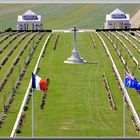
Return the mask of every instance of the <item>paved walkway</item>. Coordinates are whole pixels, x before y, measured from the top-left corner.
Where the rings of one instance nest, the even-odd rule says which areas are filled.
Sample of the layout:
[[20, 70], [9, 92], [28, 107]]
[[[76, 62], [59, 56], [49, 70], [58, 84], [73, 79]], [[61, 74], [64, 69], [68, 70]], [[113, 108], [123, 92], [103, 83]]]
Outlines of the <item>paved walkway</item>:
[[[77, 33], [78, 32], [92, 32], [96, 30], [94, 29], [78, 29]], [[52, 32], [65, 32], [63, 33], [73, 32], [70, 30], [73, 30], [73, 28], [68, 30], [62, 30], [64, 29], [60, 30], [62, 29], [58, 30], [52, 30]]]
[[130, 21], [132, 25], [132, 28], [136, 28], [140, 27], [140, 10], [138, 10], [136, 14], [132, 17]]

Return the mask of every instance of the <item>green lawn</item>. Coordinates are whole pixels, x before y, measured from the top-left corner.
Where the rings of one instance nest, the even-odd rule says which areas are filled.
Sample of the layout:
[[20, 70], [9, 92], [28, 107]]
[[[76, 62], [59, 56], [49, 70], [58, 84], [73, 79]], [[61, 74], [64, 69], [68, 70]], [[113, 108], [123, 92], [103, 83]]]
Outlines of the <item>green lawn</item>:
[[126, 13], [129, 13], [131, 18], [139, 9], [140, 8], [140, 4], [124, 4], [120, 3], [108, 4], [102, 4], [97, 3], [93, 4], [0, 4], [0, 29], [5, 29], [9, 27], [11, 27], [16, 30], [17, 20], [17, 16], [22, 14], [28, 10], [31, 10], [38, 14], [42, 15], [43, 27], [45, 29], [68, 29], [74, 26], [75, 25], [80, 28], [103, 28], [104, 26], [105, 18], [106, 14], [110, 13], [117, 8], [121, 10]]
[[[30, 80], [30, 76], [31, 72], [33, 71], [37, 60], [43, 45], [46, 38], [48, 34], [46, 34], [42, 39], [36, 50], [27, 69], [26, 70], [25, 74], [22, 80], [18, 90], [17, 89], [16, 96], [15, 95], [14, 100], [8, 112], [6, 113], [8, 114], [3, 125], [3, 126], [0, 131], [0, 135], [3, 136], [9, 136], [11, 132], [17, 116], [19, 110], [27, 88], [28, 84]], [[16, 81], [19, 75], [20, 70], [24, 67], [25, 61], [29, 54], [30, 48], [34, 47], [33, 46], [33, 42], [35, 42], [39, 39], [38, 38], [39, 35], [37, 35], [28, 46], [26, 50], [21, 57], [19, 62], [15, 67], [12, 74], [8, 79], [8, 81], [4, 87], [3, 91], [1, 93], [1, 101], [2, 101], [0, 105], [2, 111], [2, 109], [4, 98], [6, 102], [7, 100], [10, 95], [11, 91], [13, 87], [13, 85]], [[23, 46], [22, 42], [19, 47], [21, 47]], [[14, 54], [10, 57], [16, 57]], [[29, 36], [31, 37], [34, 33]], [[38, 33], [41, 35], [43, 33]], [[7, 64], [5, 67], [7, 66], [8, 68]], [[26, 77], [28, 77], [29, 75], [29, 78]], [[7, 70], [8, 72], [8, 69]]]
[[[121, 75], [122, 79], [124, 78], [124, 65], [123, 67], [122, 63], [119, 58], [112, 45], [111, 44], [104, 35], [101, 34], [101, 35], [105, 41], [112, 55], [112, 56], [116, 63], [118, 69]], [[140, 115], [140, 111], [138, 103], [139, 101], [139, 95], [134, 89], [130, 89], [128, 88], [127, 90], [134, 106], [138, 114], [139, 117]], [[130, 70], [133, 70], [135, 66], [132, 62], [131, 58], [129, 57], [127, 58], [128, 64], [128, 68], [129, 66]], [[139, 72], [137, 68], [135, 71], [135, 75], [137, 78], [139, 82], [139, 74], [138, 74]], [[126, 51], [122, 51], [122, 54], [125, 60], [126, 60], [126, 53], [127, 55]], [[114, 38], [114, 42], [117, 44], [120, 44], [115, 40]], [[119, 45], [118, 46], [120, 51], [121, 49], [119, 48], [123, 46]]]
[[[41, 111], [40, 106], [42, 95], [41, 91], [34, 91], [35, 124], [35, 136], [39, 137], [60, 136], [95, 136], [99, 137], [114, 136], [123, 136], [123, 97], [113, 72], [112, 69], [112, 64], [96, 34], [92, 31], [92, 35], [95, 41], [97, 48], [94, 48], [90, 37], [90, 33], [77, 33], [77, 45], [80, 56], [87, 60], [87, 63], [79, 65], [64, 64], [64, 61], [71, 56], [73, 45], [73, 33], [60, 33], [56, 49], [55, 51], [53, 48], [54, 43], [57, 33], [53, 33], [44, 55], [41, 60], [39, 66], [40, 70], [38, 74], [41, 78], [45, 79], [46, 77], [50, 77], [50, 83], [45, 104], [45, 108]], [[23, 99], [31, 77], [31, 72], [33, 72], [34, 68], [43, 45], [48, 35], [46, 32], [34, 53], [32, 58], [14, 98], [13, 102], [11, 105], [4, 122], [0, 130], [0, 136], [10, 136], [14, 124]], [[19, 62], [14, 68], [14, 70], [3, 89], [0, 96], [0, 108], [2, 109], [4, 104], [10, 95], [12, 88], [18, 77], [20, 70], [24, 67], [25, 61], [38, 38], [42, 33], [38, 33], [30, 43], [21, 57]], [[14, 51], [0, 71], [1, 75], [1, 80], [3, 79], [11, 66], [14, 59], [20, 52], [26, 43], [35, 33], [32, 33], [24, 39]], [[17, 134], [17, 137], [31, 137], [31, 121], [32, 123], [31, 101], [30, 101], [28, 110], [24, 112], [25, 114], [25, 118], [21, 129], [21, 133]], [[108, 47], [111, 54], [121, 75], [122, 79], [124, 76], [124, 68], [119, 58], [109, 40], [100, 32], [98, 33], [103, 39]], [[108, 78], [113, 98], [116, 104], [117, 110], [111, 110], [108, 100], [102, 76], [104, 73]], [[126, 115], [126, 136], [139, 136], [140, 134], [136, 132], [131, 120], [131, 112], [127, 108]], [[128, 92], [139, 116], [140, 116], [139, 103], [139, 95], [132, 89], [128, 89]], [[7, 54], [12, 46], [12, 43], [0, 56], [2, 59]], [[128, 56], [128, 65], [131, 70], [135, 66], [132, 61]], [[120, 51], [122, 47], [114, 37], [114, 41], [119, 48]], [[13, 43], [21, 39], [25, 33], [18, 37]], [[123, 48], [122, 53], [124, 59], [127, 54]], [[136, 51], [132, 49], [133, 55], [139, 57]], [[124, 43], [129, 46], [126, 40], [121, 38]], [[136, 68], [137, 77], [139, 71]], [[4, 44], [8, 41], [5, 39]], [[109, 32], [107, 34], [111, 36]]]
[[[77, 44], [80, 56], [87, 60], [88, 64], [76, 65], [64, 64], [64, 60], [68, 57], [70, 57], [73, 45], [73, 35], [70, 33], [61, 33], [59, 39], [56, 50], [53, 50], [53, 46], [56, 34], [53, 35], [47, 49], [44, 57], [39, 65], [40, 69], [38, 75], [45, 79], [47, 75], [50, 79], [50, 83], [47, 96], [45, 107], [42, 111], [40, 108], [40, 104], [42, 95], [41, 91], [34, 91], [35, 123], [35, 136], [39, 137], [56, 136], [117, 136], [123, 136], [123, 99], [116, 80], [112, 71], [112, 66], [111, 62], [104, 52], [102, 45], [96, 35], [97, 34], [92, 33], [94, 38], [97, 45], [97, 49], [92, 48], [92, 44], [88, 33], [77, 33]], [[102, 77], [104, 73], [107, 75], [111, 87], [112, 93], [114, 99], [116, 104], [117, 110], [111, 110], [108, 101]], [[30, 103], [29, 110], [25, 112], [25, 119], [24, 124], [22, 128], [22, 133], [16, 135], [19, 137], [24, 136], [31, 137], [31, 101]], [[140, 133], [136, 133], [133, 125], [130, 118], [130, 112], [131, 111], [127, 110], [126, 125], [126, 136], [136, 136]]]
[[[87, 60], [87, 63], [79, 65], [64, 64], [64, 61], [71, 56], [73, 45], [73, 33], [60, 33], [56, 50], [52, 50], [57, 33], [53, 33], [44, 55], [41, 60], [39, 66], [40, 70], [38, 74], [41, 78], [45, 79], [46, 77], [50, 77], [50, 83], [45, 104], [45, 108], [41, 111], [40, 106], [42, 95], [41, 91], [34, 91], [35, 125], [35, 137], [64, 136], [82, 136], [105, 137], [112, 136], [114, 137], [123, 136], [123, 97], [118, 85], [116, 78], [112, 70], [112, 64], [109, 58], [106, 54], [102, 44], [96, 34], [92, 31], [92, 35], [95, 41], [97, 48], [95, 49], [90, 38], [89, 33], [77, 33], [77, 46], [80, 56]], [[29, 10], [31, 10], [36, 13], [42, 15], [43, 29], [67, 29], [71, 28], [75, 25], [79, 28], [103, 28], [105, 20], [105, 15], [111, 13], [114, 9], [118, 8], [124, 12], [129, 13], [131, 18], [139, 9], [140, 4], [100, 4], [96, 3], [94, 4], [0, 4], [0, 30], [12, 27], [12, 29], [16, 29], [17, 20], [17, 16]], [[25, 74], [17, 91], [3, 124], [0, 128], [0, 137], [9, 137], [18, 114], [21, 105], [33, 71], [43, 45], [49, 33], [45, 33], [45, 34], [38, 45], [33, 55], [30, 63], [26, 70]], [[28, 45], [28, 46], [15, 67], [12, 73], [0, 94], [0, 112], [2, 111], [4, 104], [10, 96], [13, 86], [18, 78], [19, 73], [24, 66], [26, 60], [34, 44], [38, 41], [38, 37], [43, 33], [39, 32], [34, 38]], [[13, 52], [6, 63], [0, 70], [0, 84], [10, 68], [11, 68], [16, 57], [20, 52], [26, 43], [35, 33], [32, 33], [24, 39]], [[31, 100], [28, 107], [30, 108], [25, 112], [25, 118], [21, 129], [21, 133], [17, 134], [17, 137], [31, 137], [32, 131], [31, 132], [32, 113]], [[120, 74], [123, 80], [124, 74], [124, 67], [113, 47], [107, 38], [99, 31], [99, 34], [105, 42], [115, 62]], [[116, 104], [117, 110], [111, 110], [108, 100], [102, 76], [105, 73], [108, 78], [113, 98]], [[140, 133], [136, 132], [131, 120], [131, 112], [127, 108], [126, 113], [126, 136], [140, 136]], [[114, 38], [112, 38], [114, 42], [122, 53], [124, 59], [128, 61], [128, 66], [132, 72], [135, 66], [132, 60], [121, 44]], [[140, 118], [139, 100], [140, 102], [139, 94], [133, 89], [127, 89], [130, 97]], [[27, 33], [23, 33], [13, 41], [9, 45], [0, 56], [0, 61], [4, 58], [16, 43]], [[133, 47], [126, 40], [116, 33], [127, 46], [139, 62], [139, 55]], [[0, 49], [10, 41], [16, 35], [13, 35], [0, 44]], [[140, 49], [140, 45], [136, 41], [124, 33], [120, 32], [129, 38]], [[11, 34], [11, 32], [4, 34], [0, 34], [0, 41], [7, 35]], [[140, 78], [138, 69], [135, 70], [135, 76], [139, 79]], [[110, 37], [112, 35], [107, 32]]]

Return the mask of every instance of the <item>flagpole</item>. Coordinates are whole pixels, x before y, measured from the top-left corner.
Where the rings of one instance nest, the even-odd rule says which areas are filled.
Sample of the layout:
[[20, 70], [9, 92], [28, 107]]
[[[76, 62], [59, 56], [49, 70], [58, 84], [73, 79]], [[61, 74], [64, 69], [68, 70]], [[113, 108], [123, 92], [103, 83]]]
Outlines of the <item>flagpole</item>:
[[33, 87], [32, 90], [32, 139], [34, 136], [34, 98]]
[[[123, 125], [124, 123], [123, 128], [123, 136], [125, 139], [126, 135], [126, 109], [125, 105], [126, 107], [125, 102], [125, 92], [123, 95]], [[125, 70], [124, 72], [124, 84], [125, 82]], [[125, 84], [124, 87], [125, 89]]]
[[124, 118], [124, 127], [123, 136], [125, 139], [126, 135], [126, 109], [125, 96], [125, 92], [124, 94], [124, 98], [123, 96], [124, 100], [123, 100], [124, 104], [123, 107], [124, 105], [124, 115], [122, 116], [124, 116], [123, 120]]

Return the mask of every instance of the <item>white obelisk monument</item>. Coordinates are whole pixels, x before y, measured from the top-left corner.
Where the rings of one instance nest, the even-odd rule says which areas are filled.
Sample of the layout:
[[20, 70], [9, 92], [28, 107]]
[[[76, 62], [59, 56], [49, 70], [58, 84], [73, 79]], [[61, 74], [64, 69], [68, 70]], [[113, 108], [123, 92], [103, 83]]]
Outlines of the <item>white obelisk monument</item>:
[[79, 64], [86, 63], [86, 60], [82, 60], [84, 59], [80, 57], [77, 50], [76, 43], [76, 31], [78, 31], [74, 25], [74, 29], [72, 30], [74, 33], [74, 46], [71, 57], [67, 58], [66, 62], [65, 60], [64, 63], [75, 64]]

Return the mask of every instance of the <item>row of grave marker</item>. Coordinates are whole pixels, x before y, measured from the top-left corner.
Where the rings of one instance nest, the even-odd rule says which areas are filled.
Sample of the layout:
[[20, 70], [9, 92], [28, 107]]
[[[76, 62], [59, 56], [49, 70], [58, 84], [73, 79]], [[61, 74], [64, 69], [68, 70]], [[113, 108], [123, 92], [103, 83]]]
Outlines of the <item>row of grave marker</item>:
[[[16, 81], [10, 96], [9, 97], [6, 103], [5, 104], [4, 108], [3, 109], [2, 114], [6, 114], [9, 109], [11, 104], [13, 101], [16, 91], [18, 88], [25, 73], [27, 68], [27, 62], [26, 64], [25, 62], [24, 67], [21, 71], [17, 80], [18, 81]], [[35, 51], [35, 49], [37, 46], [39, 42], [37, 40], [37, 42], [33, 48]], [[3, 120], [3, 115], [1, 115], [0, 120]], [[44, 34], [40, 36], [42, 37], [38, 39], [42, 40], [40, 39], [42, 38]], [[31, 55], [30, 53], [29, 55]], [[2, 127], [2, 124], [1, 125]]]
[[103, 80], [104, 84], [107, 94], [108, 99], [111, 109], [112, 109], [116, 110], [116, 108], [117, 110], [116, 105], [113, 98], [111, 90], [107, 76], [104, 74], [103, 75]]
[[134, 64], [138, 66], [139, 64], [137, 60], [132, 54], [132, 53], [128, 48], [118, 36], [113, 33], [110, 32], [110, 35], [111, 33], [114, 37], [118, 38], [117, 39], [125, 49], [128, 53], [131, 59], [132, 57]]

